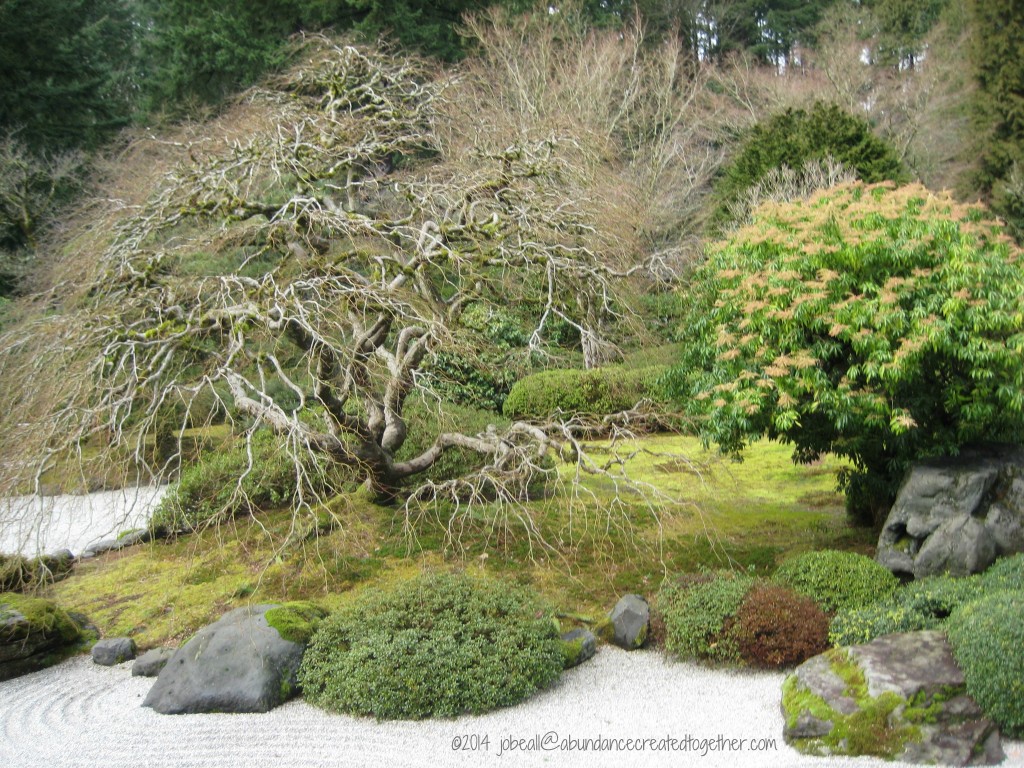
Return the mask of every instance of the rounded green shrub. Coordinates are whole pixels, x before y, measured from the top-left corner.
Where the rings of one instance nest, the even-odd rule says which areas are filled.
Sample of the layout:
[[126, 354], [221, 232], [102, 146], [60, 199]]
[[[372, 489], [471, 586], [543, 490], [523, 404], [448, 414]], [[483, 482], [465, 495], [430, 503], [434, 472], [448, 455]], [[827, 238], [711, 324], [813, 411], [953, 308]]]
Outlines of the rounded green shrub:
[[666, 371], [666, 366], [651, 366], [637, 369], [614, 367], [587, 370], [569, 369], [556, 369], [533, 374], [517, 381], [504, 401], [503, 412], [507, 418], [543, 420], [560, 413], [566, 415], [581, 414], [602, 415], [616, 413], [633, 407], [643, 398], [658, 399], [658, 379]]
[[995, 721], [1006, 735], [1013, 737], [1024, 737], [1024, 623], [1020, 620], [1024, 612], [1024, 593], [1017, 591], [994, 592], [956, 610], [947, 622], [946, 629], [955, 659], [963, 671], [968, 691], [989, 717]]
[[768, 668], [794, 666], [827, 650], [829, 622], [821, 608], [811, 599], [779, 585], [762, 583], [751, 588], [737, 611], [729, 633], [735, 640], [742, 661], [753, 666]]
[[715, 571], [710, 573], [688, 575], [665, 583], [656, 598], [656, 608], [664, 628], [664, 642], [666, 651], [681, 658], [735, 663], [741, 660], [739, 645], [727, 629], [754, 583], [754, 579], [743, 574], [730, 571]]
[[985, 591], [990, 592], [1009, 589], [1024, 591], [1024, 552], [1012, 556], [1000, 558], [979, 577]]
[[870, 558], [856, 553], [832, 550], [805, 553], [782, 564], [774, 576], [775, 580], [814, 600], [827, 612], [832, 613], [845, 609], [861, 608], [891, 596], [898, 587], [898, 580], [890, 571]]
[[273, 435], [262, 431], [255, 434], [251, 442], [251, 457], [245, 441], [240, 439], [225, 447], [202, 454], [197, 462], [184, 469], [178, 481], [160, 501], [153, 513], [150, 526], [154, 530], [167, 533], [194, 530], [205, 525], [261, 509], [288, 504], [296, 493], [296, 471], [294, 461], [276, 442]]
[[563, 649], [555, 622], [527, 592], [510, 584], [457, 574], [425, 575], [386, 590], [369, 590], [353, 604], [334, 613], [320, 624], [304, 657], [298, 678], [309, 702], [329, 710], [388, 719], [415, 719], [479, 713], [516, 703], [553, 682], [563, 669]]

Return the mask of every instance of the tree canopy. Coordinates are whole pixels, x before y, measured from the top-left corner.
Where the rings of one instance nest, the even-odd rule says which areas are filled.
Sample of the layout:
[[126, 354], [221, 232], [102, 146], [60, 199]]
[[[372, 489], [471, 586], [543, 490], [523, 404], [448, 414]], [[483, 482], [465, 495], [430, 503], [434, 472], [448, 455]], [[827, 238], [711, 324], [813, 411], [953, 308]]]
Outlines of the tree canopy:
[[965, 207], [914, 184], [900, 188], [855, 184], [824, 191], [805, 201], [761, 207], [751, 223], [714, 247], [693, 281], [696, 299], [687, 335], [694, 340], [670, 380], [677, 397], [700, 421], [705, 438], [737, 452], [750, 440], [765, 436], [794, 444], [796, 460], [811, 461], [826, 452], [852, 459], [849, 501], [872, 515], [886, 508], [910, 460], [952, 453], [975, 441], [1019, 441], [1024, 438], [1024, 277], [1020, 251], [982, 207]]

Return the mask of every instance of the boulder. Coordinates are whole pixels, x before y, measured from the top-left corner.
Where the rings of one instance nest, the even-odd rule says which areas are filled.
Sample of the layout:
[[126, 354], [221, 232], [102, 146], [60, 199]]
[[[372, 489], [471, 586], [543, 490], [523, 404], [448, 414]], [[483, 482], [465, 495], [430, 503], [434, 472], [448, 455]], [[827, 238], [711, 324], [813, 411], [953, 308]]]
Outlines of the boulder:
[[0, 598], [0, 681], [9, 679], [53, 665], [78, 651], [82, 635], [81, 629], [70, 616], [50, 601], [12, 593], [1, 593]]
[[609, 641], [626, 650], [634, 650], [642, 647], [648, 636], [650, 624], [650, 612], [648, 604], [644, 598], [635, 594], [628, 594], [620, 599], [609, 615], [608, 620], [610, 624], [606, 632]]
[[786, 722], [783, 738], [801, 752], [816, 755], [873, 755], [910, 763], [933, 763], [949, 765], [993, 765], [1004, 759], [998, 729], [967, 693], [963, 675], [956, 664], [944, 635], [938, 631], [886, 635], [864, 645], [833, 649], [802, 664], [784, 681], [782, 707]]
[[906, 476], [880, 535], [876, 559], [896, 574], [905, 577], [947, 574], [961, 576], [983, 571], [999, 557], [1024, 551], [1024, 448], [1009, 446], [990, 446], [964, 450], [959, 457], [923, 461], [914, 465]]
[[162, 670], [173, 656], [176, 650], [169, 648], [156, 648], [146, 652], [135, 660], [132, 669], [132, 676], [153, 677], [157, 677]]
[[211, 625], [205, 627], [175, 653], [159, 675], [143, 704], [163, 714], [218, 712], [266, 712], [287, 700], [297, 689], [296, 675], [306, 646], [282, 638], [278, 630], [268, 624], [266, 613], [276, 607], [271, 604], [233, 610]]
[[90, 651], [94, 663], [104, 666], [111, 666], [135, 659], [136, 655], [136, 643], [130, 638], [106, 638], [97, 642]]
[[566, 669], [577, 666], [593, 657], [596, 653], [597, 645], [597, 640], [594, 634], [585, 628], [577, 628], [561, 635]]

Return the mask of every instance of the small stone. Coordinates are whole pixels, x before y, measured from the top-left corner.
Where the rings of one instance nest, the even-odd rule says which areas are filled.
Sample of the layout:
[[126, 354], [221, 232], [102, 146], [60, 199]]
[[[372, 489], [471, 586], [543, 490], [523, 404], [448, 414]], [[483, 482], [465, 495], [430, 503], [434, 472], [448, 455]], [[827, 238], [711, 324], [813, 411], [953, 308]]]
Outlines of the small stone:
[[592, 632], [583, 628], [577, 628], [561, 636], [565, 652], [565, 668], [572, 668], [590, 659], [596, 654], [597, 640]]
[[612, 642], [616, 645], [626, 650], [634, 650], [642, 647], [646, 640], [649, 631], [650, 613], [649, 606], [644, 598], [635, 594], [627, 594], [619, 600], [609, 616], [613, 627]]
[[156, 677], [174, 654], [176, 651], [170, 648], [156, 648], [146, 652], [141, 656], [137, 658], [132, 668], [132, 676], [151, 677]]
[[99, 641], [92, 648], [92, 656], [94, 663], [104, 666], [113, 666], [134, 659], [136, 655], [136, 645], [133, 639], [127, 638], [107, 638]]

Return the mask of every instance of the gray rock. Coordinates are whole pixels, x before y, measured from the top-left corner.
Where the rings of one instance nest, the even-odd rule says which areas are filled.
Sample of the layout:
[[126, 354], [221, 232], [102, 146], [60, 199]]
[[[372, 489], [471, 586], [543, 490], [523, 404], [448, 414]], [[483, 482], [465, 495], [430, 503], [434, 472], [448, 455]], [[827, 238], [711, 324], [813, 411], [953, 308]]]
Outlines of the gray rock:
[[[848, 755], [876, 754], [904, 762], [955, 765], [996, 764], [1003, 759], [998, 730], [966, 692], [963, 674], [956, 664], [944, 635], [938, 631], [886, 635], [864, 645], [835, 649], [805, 662], [784, 683], [783, 711], [786, 718], [785, 740], [802, 752], [819, 755], [841, 754]], [[869, 707], [886, 712], [884, 729], [859, 714]]]
[[642, 647], [646, 640], [649, 632], [650, 614], [649, 606], [642, 596], [634, 594], [627, 594], [619, 600], [609, 616], [613, 631], [611, 641], [616, 645], [627, 650], [634, 650]]
[[105, 638], [97, 642], [93, 647], [91, 653], [94, 663], [104, 666], [111, 666], [135, 659], [136, 655], [136, 643], [130, 638]]
[[876, 559], [898, 575], [920, 577], [947, 573], [958, 576], [981, 572], [999, 557], [1024, 551], [1024, 448], [1013, 446], [990, 446], [966, 450], [958, 457], [925, 461], [915, 464], [905, 478], [879, 538]]
[[132, 676], [151, 677], [157, 677], [162, 670], [175, 653], [175, 650], [170, 648], [157, 648], [148, 651], [136, 659], [132, 669]]
[[105, 539], [91, 543], [86, 548], [79, 556], [83, 559], [88, 559], [110, 551], [116, 551], [142, 543], [146, 543], [152, 540], [152, 533], [144, 528], [121, 534], [116, 538]]
[[597, 646], [597, 640], [594, 634], [585, 628], [576, 628], [561, 636], [565, 651], [565, 668], [575, 667], [591, 658], [596, 654]]
[[235, 609], [201, 630], [175, 653], [160, 674], [142, 705], [164, 714], [215, 712], [266, 712], [287, 700], [297, 689], [297, 672], [306, 646], [282, 639], [278, 631], [268, 625], [265, 614], [273, 605]]

